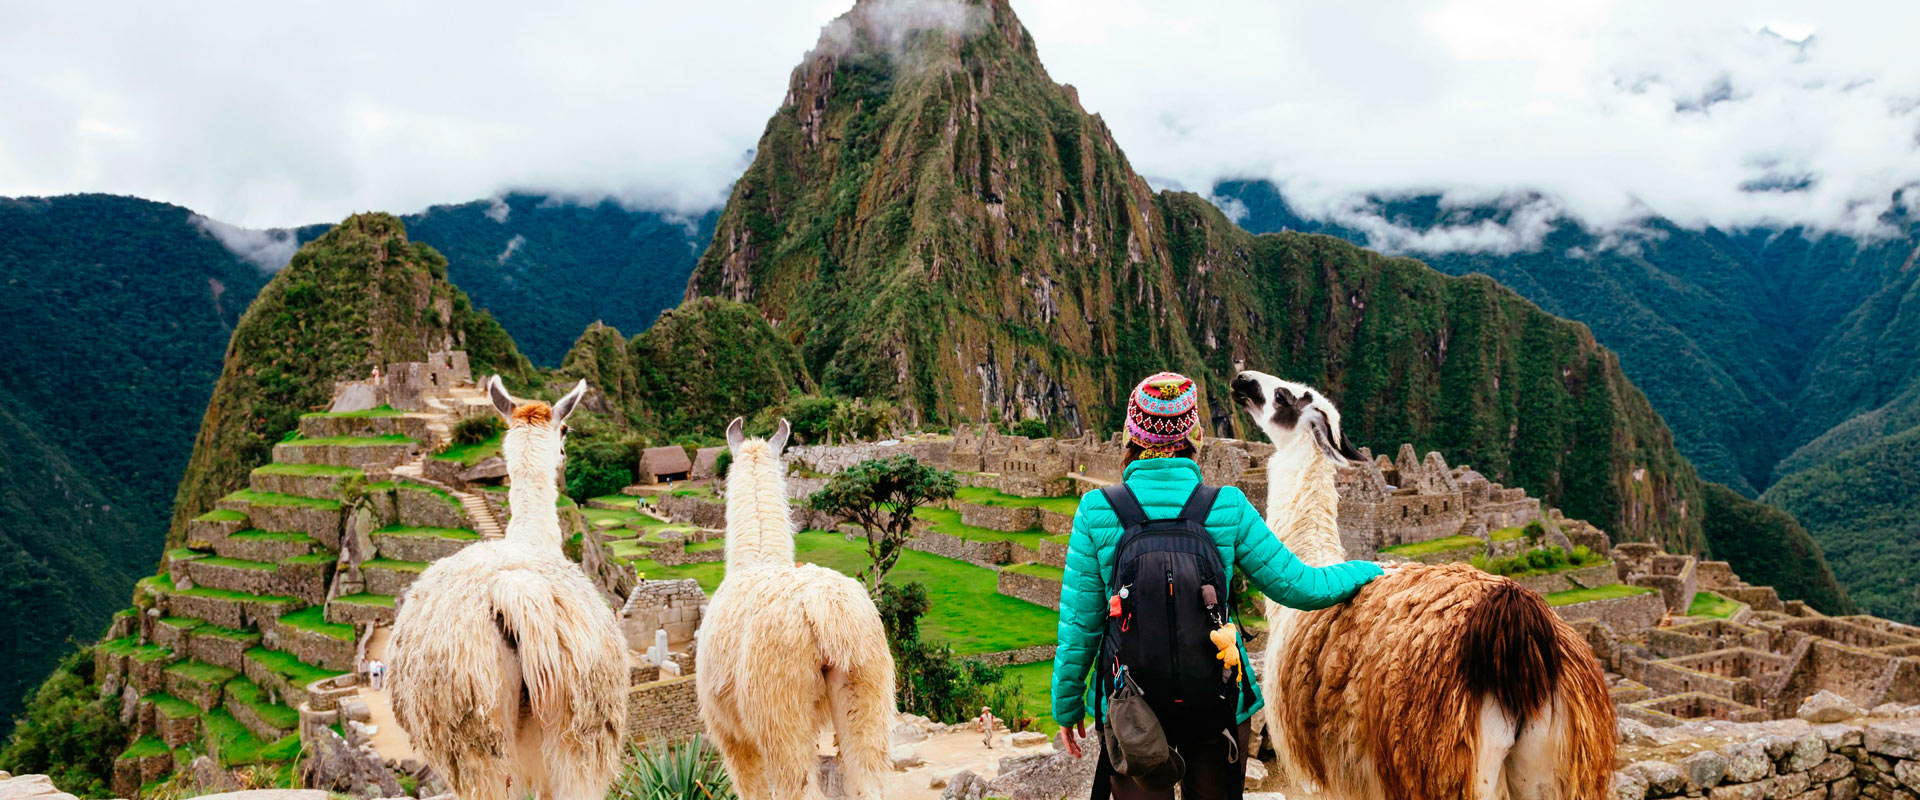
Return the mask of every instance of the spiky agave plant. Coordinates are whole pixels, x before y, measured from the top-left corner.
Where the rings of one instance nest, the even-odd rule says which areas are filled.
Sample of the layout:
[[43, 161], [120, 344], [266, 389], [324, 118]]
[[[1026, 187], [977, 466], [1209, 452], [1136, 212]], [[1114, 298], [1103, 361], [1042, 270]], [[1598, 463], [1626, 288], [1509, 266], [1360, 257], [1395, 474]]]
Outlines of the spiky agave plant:
[[644, 749], [637, 745], [630, 745], [625, 767], [608, 794], [608, 800], [737, 800], [729, 778], [716, 751], [698, 735], [679, 743], [657, 744]]

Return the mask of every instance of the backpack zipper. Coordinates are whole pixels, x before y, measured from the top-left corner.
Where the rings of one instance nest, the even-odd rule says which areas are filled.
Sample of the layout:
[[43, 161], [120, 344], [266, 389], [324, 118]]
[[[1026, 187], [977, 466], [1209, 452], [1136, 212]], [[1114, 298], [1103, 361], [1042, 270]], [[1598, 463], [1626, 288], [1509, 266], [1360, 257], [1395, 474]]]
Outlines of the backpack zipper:
[[[1176, 623], [1177, 613], [1175, 593], [1174, 571], [1170, 568], [1166, 568], [1165, 575], [1167, 588], [1166, 603], [1166, 619], [1169, 629]], [[1176, 654], [1171, 659], [1171, 687], [1181, 687], [1180, 657]], [[1175, 703], [1184, 702], [1176, 697]]]

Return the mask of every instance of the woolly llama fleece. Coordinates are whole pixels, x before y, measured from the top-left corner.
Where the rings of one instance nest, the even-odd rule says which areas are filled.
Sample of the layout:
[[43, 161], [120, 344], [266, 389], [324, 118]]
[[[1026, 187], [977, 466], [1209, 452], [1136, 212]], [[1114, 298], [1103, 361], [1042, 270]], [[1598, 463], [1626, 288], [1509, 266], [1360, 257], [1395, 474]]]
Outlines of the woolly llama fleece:
[[[1341, 799], [1382, 798], [1592, 800], [1608, 796], [1617, 734], [1612, 704], [1600, 665], [1585, 641], [1537, 596], [1512, 581], [1461, 564], [1439, 566], [1407, 565], [1397, 574], [1373, 581], [1345, 605], [1302, 613], [1268, 603], [1265, 693], [1271, 737], [1282, 768], [1297, 786], [1317, 787], [1316, 796]], [[1232, 394], [1276, 446], [1268, 466], [1268, 523], [1289, 549], [1310, 565], [1326, 565], [1345, 559], [1337, 528], [1336, 470], [1359, 456], [1342, 432], [1338, 408], [1312, 388], [1250, 370], [1233, 379]]]
[[393, 703], [396, 716], [417, 750], [436, 768], [461, 800], [509, 800], [530, 794], [546, 800], [601, 800], [617, 771], [626, 712], [627, 652], [610, 607], [584, 573], [563, 555], [556, 482], [563, 455], [564, 422], [587, 389], [584, 380], [552, 407], [540, 402], [514, 403], [497, 376], [488, 381], [488, 395], [508, 424], [501, 449], [509, 470], [511, 518], [504, 539], [477, 543], [431, 565], [410, 588], [398, 614], [391, 646]]
[[726, 431], [733, 458], [727, 480], [726, 571], [699, 630], [698, 700], [705, 727], [722, 753], [740, 800], [820, 798], [817, 751], [819, 730], [829, 727], [834, 731], [847, 793], [861, 800], [880, 800], [888, 758], [888, 733], [894, 714], [894, 667], [878, 612], [860, 583], [828, 568], [795, 564], [795, 544], [781, 452], [791, 430], [784, 419], [771, 440], [744, 439], [742, 419], [735, 418]]

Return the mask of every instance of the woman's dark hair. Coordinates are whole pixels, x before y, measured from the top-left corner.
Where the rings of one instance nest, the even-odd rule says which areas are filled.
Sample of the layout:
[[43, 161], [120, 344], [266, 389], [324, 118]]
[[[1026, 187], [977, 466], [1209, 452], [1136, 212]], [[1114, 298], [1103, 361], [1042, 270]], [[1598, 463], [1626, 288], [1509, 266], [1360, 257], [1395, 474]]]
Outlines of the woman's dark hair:
[[[1145, 452], [1145, 448], [1130, 440], [1125, 444], [1125, 463], [1131, 463], [1140, 459]], [[1172, 452], [1172, 457], [1194, 458], [1197, 454], [1197, 447], [1191, 440], [1183, 442], [1180, 447]]]

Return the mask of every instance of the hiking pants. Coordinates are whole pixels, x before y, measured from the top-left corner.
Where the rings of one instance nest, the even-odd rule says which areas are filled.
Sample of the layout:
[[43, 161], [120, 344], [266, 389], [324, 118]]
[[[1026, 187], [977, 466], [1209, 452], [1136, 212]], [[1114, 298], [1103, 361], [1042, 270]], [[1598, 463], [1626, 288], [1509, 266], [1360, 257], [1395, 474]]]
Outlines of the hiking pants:
[[[1247, 759], [1249, 755], [1246, 750], [1251, 728], [1250, 722], [1243, 722], [1236, 728], [1237, 744], [1231, 747], [1219, 730], [1170, 743], [1184, 759], [1186, 768], [1180, 787], [1182, 800], [1240, 800], [1243, 792]], [[1109, 780], [1112, 800], [1174, 800], [1174, 791], [1153, 792], [1142, 787], [1131, 778], [1113, 773], [1102, 742], [1089, 741], [1102, 749], [1094, 781]], [[1238, 755], [1237, 761], [1228, 762], [1229, 755]], [[1095, 797], [1101, 795], [1096, 786]]]

